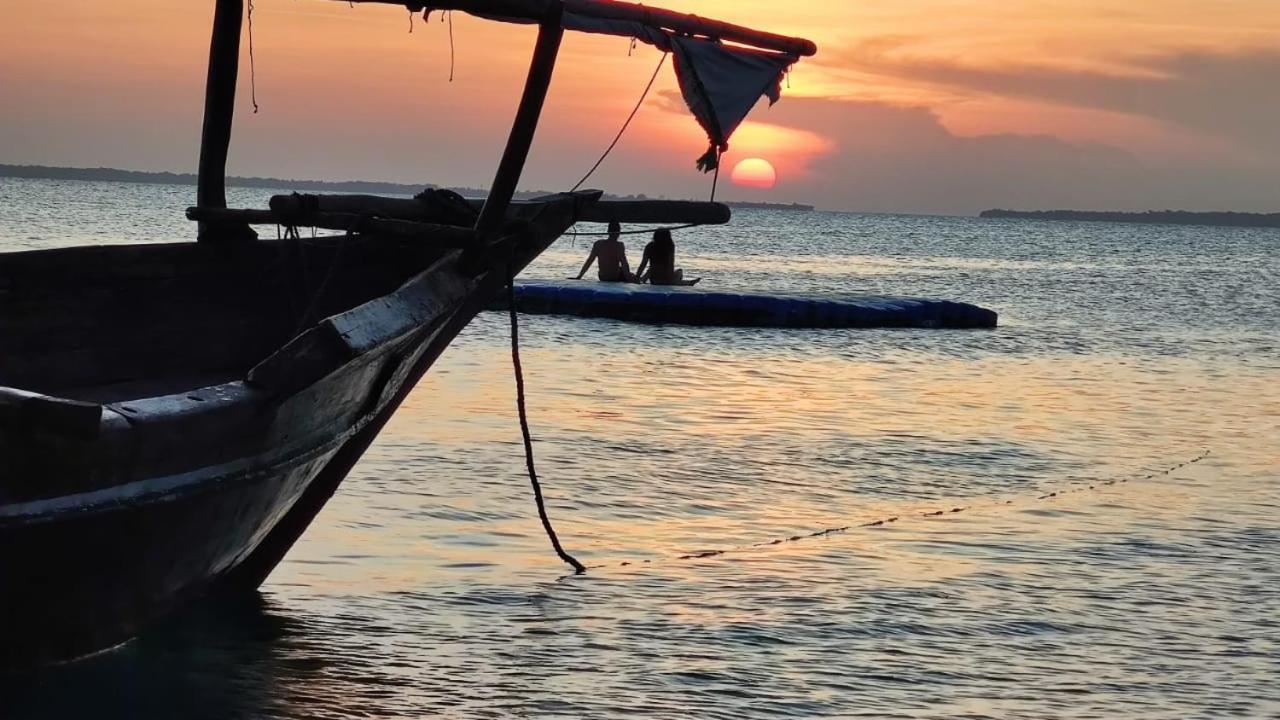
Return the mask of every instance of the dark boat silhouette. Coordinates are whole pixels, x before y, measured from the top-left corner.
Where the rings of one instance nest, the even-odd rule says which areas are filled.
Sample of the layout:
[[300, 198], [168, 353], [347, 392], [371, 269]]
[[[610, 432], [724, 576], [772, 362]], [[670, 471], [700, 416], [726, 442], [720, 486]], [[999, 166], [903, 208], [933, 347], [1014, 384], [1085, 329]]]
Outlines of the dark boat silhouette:
[[[673, 54], [686, 98], [713, 143], [703, 165], [714, 166], [731, 133], [761, 94], [773, 95], [786, 66], [815, 51], [812, 43], [647, 7], [603, 0], [450, 0], [407, 4], [412, 11], [465, 10], [492, 19], [539, 24], [539, 33], [522, 99], [489, 195], [478, 207], [445, 193], [427, 193], [410, 203], [358, 196], [279, 196], [263, 211], [226, 208], [225, 165], [232, 124], [243, 0], [216, 0], [197, 193], [198, 242], [66, 248], [0, 255], [0, 668], [26, 667], [74, 659], [122, 643], [165, 614], [196, 601], [254, 592], [297, 540], [409, 392], [464, 326], [518, 273], [576, 221], [726, 222], [728, 209], [713, 203], [602, 203], [598, 191], [568, 193], [512, 204], [565, 29], [633, 36]], [[287, 228], [282, 239], [258, 240], [253, 223]], [[741, 76], [727, 87], [724, 73], [697, 74], [718, 62]], [[298, 227], [334, 230], [336, 234], [305, 238]]]

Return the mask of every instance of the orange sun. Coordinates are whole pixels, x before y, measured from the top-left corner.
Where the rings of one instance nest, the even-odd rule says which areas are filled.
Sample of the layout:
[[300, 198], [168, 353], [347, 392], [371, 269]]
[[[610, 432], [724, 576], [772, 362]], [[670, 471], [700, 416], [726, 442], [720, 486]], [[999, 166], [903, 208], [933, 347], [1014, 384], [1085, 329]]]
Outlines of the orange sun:
[[762, 189], [771, 189], [776, 185], [777, 179], [776, 171], [772, 164], [766, 160], [759, 158], [748, 158], [737, 163], [732, 172], [731, 179], [734, 184], [741, 186]]

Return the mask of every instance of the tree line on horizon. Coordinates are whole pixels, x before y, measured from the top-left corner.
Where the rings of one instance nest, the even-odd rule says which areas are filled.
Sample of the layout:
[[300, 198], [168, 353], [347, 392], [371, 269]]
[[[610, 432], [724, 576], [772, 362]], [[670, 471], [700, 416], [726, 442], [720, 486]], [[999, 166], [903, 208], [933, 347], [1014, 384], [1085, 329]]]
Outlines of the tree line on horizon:
[[1226, 211], [1211, 211], [1205, 212], [1170, 210], [1131, 212], [1064, 210], [1026, 211], [992, 209], [979, 214], [979, 218], [1131, 223], [1280, 228], [1280, 213], [1250, 213]]

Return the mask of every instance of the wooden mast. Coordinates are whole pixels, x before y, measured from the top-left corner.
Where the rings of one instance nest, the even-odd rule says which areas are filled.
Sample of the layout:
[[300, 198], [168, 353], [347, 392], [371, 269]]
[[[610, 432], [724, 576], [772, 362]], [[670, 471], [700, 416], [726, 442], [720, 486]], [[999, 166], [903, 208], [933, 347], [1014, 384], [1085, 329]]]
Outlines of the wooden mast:
[[[243, 0], [216, 0], [207, 77], [202, 137], [198, 171], [197, 206], [226, 208], [225, 172], [234, 111], [243, 9]], [[201, 222], [198, 231], [198, 240], [202, 241], [256, 238], [256, 234], [244, 223], [213, 223]]]
[[558, 2], [552, 2], [546, 8], [545, 14], [539, 20], [539, 31], [525, 86], [512, 128], [493, 183], [475, 226], [476, 233], [481, 242], [491, 240], [503, 222], [525, 165], [550, 84], [564, 31], [561, 25], [562, 5]]

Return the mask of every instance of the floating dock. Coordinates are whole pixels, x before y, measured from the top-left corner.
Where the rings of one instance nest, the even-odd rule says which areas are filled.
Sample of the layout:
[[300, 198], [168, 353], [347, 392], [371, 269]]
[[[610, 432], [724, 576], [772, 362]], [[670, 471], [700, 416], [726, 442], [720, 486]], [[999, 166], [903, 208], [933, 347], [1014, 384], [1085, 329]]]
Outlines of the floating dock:
[[847, 296], [835, 298], [812, 295], [735, 293], [700, 287], [675, 287], [589, 281], [543, 282], [517, 282], [515, 292], [517, 308], [523, 313], [605, 318], [634, 322], [716, 326], [810, 328], [944, 328], [959, 329], [994, 328], [997, 324], [997, 312], [974, 305], [944, 300], [881, 296]]

